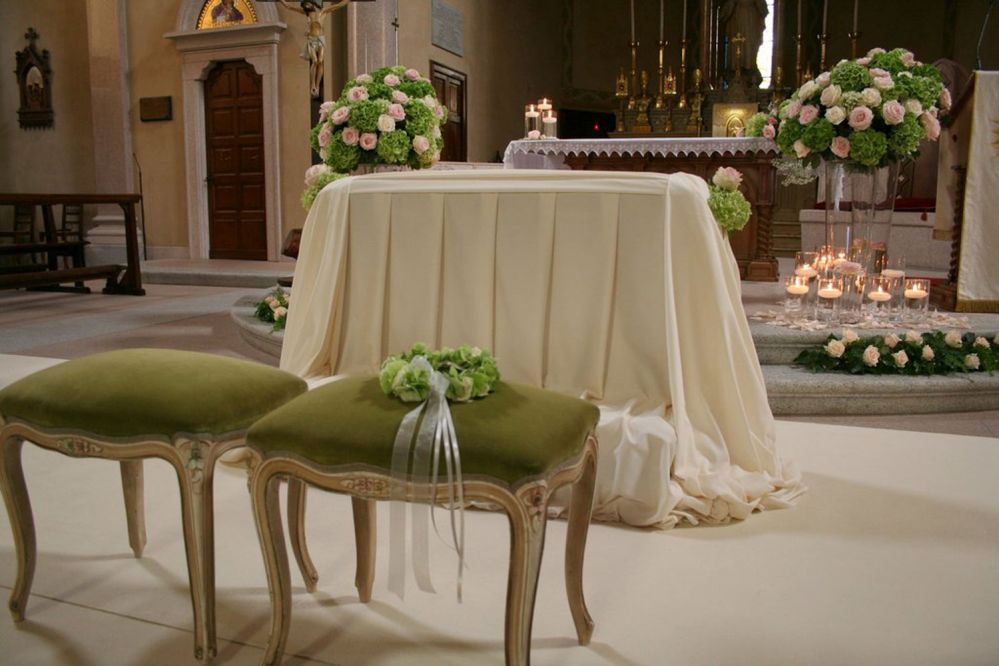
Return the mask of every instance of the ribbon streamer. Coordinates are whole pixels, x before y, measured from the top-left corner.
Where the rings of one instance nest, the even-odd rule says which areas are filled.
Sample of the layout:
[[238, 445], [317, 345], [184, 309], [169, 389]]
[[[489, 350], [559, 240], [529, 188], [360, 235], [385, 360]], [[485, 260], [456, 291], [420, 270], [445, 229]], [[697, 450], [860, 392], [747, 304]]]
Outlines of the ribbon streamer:
[[[432, 521], [436, 532], [440, 536], [433, 510], [437, 500], [439, 469], [442, 456], [445, 466], [452, 544], [458, 556], [457, 591], [458, 602], [462, 601], [462, 579], [464, 564], [464, 496], [458, 443], [446, 395], [450, 384], [446, 377], [436, 372], [424, 357], [416, 357], [411, 364], [430, 373], [431, 391], [427, 399], [403, 418], [396, 435], [391, 461], [389, 589], [404, 599], [406, 571], [406, 505], [411, 508], [412, 562], [414, 576], [420, 590], [434, 593], [429, 564], [429, 526]], [[428, 504], [407, 502], [406, 481], [416, 484], [430, 484], [430, 500]]]

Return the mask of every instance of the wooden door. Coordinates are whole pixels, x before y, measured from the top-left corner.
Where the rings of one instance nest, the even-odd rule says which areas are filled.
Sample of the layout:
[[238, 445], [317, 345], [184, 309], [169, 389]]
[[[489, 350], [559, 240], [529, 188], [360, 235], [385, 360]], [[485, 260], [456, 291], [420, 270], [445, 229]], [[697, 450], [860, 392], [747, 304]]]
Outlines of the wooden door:
[[431, 60], [431, 80], [439, 101], [448, 109], [448, 121], [442, 129], [444, 145], [441, 157], [442, 161], [467, 161], [467, 128], [465, 124], [466, 110], [466, 75]]
[[267, 260], [262, 103], [262, 77], [245, 61], [219, 63], [210, 73], [205, 83], [205, 91], [208, 191], [210, 230], [210, 258]]

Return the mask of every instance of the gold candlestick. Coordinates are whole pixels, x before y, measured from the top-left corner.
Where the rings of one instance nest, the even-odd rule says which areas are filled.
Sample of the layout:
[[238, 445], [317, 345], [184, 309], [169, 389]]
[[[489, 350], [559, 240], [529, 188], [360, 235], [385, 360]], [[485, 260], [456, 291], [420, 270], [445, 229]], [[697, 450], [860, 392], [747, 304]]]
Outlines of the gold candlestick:
[[619, 113], [617, 113], [615, 132], [623, 132], [625, 129], [624, 121], [625, 111], [627, 107], [629, 95], [628, 80], [623, 67], [620, 67], [615, 87], [615, 97], [618, 99]]
[[800, 32], [795, 35], [796, 47], [796, 61], [795, 65], [796, 73], [796, 86], [800, 87], [804, 81], [803, 80], [803, 64], [802, 60], [803, 50], [803, 36]]
[[686, 85], [687, 61], [687, 49], [688, 41], [685, 37], [681, 42], [681, 55], [680, 74], [678, 83], [679, 95], [678, 107], [682, 109], [687, 107]]
[[782, 67], [778, 65], [775, 69], [772, 79], [772, 84], [771, 88], [773, 93], [773, 98], [774, 102], [779, 102], [783, 100], [783, 74]]
[[635, 110], [635, 97], [639, 87], [638, 81], [637, 60], [637, 52], [639, 45], [638, 41], [630, 41], [631, 57], [630, 82], [629, 90], [630, 94], [628, 101], [628, 110]]
[[858, 31], [855, 30], [848, 33], [849, 38], [851, 43], [851, 59], [856, 59], [858, 51], [858, 42], [861, 35], [862, 34]]
[[665, 49], [667, 42], [660, 40], [658, 43], [658, 64], [657, 87], [657, 95], [655, 101], [655, 109], [661, 109], [664, 107], [664, 93], [666, 92], [664, 62]]
[[819, 67], [820, 71], [826, 71], [826, 58], [828, 37], [828, 33], [825, 32], [817, 36], [820, 42], [820, 60]]

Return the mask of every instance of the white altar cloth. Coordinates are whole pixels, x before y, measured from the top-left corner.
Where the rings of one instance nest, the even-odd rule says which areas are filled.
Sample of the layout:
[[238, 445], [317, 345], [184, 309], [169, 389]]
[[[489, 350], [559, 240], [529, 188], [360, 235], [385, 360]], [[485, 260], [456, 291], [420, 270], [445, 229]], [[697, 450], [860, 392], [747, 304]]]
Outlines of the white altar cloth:
[[715, 523], [748, 516], [753, 510], [788, 506], [802, 490], [798, 475], [783, 464], [775, 446], [775, 430], [760, 369], [743, 311], [737, 266], [706, 205], [707, 185], [688, 175], [504, 170], [378, 174], [339, 180], [321, 191], [305, 223], [280, 367], [307, 378], [377, 372], [383, 358], [421, 340], [432, 346], [471, 344], [493, 349], [504, 378], [589, 398], [601, 405], [600, 446], [595, 516], [637, 525], [670, 526], [681, 520]]
[[581, 139], [560, 139], [516, 140], [509, 143], [504, 154], [504, 168], [529, 169], [568, 169], [564, 158], [574, 155], [617, 156], [648, 155], [661, 157], [688, 156], [733, 155], [760, 152], [777, 152], [776, 144], [771, 139], [742, 137], [692, 137], [686, 138], [643, 138]]

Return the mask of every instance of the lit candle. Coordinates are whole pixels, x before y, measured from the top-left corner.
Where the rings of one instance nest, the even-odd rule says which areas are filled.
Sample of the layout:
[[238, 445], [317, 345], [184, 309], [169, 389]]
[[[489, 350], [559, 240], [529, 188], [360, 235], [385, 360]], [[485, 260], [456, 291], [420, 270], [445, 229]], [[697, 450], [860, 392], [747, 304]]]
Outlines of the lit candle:
[[905, 298], [910, 299], [920, 299], [928, 297], [928, 291], [917, 287], [905, 289], [904, 294]]
[[822, 280], [820, 283], [819, 288], [817, 293], [820, 298], [827, 299], [839, 299], [842, 295], [842, 289], [839, 288], [834, 280]]
[[798, 0], [797, 7], [797, 34], [799, 37], [802, 33], [802, 0]]
[[822, 31], [824, 35], [827, 34], [827, 29], [828, 7], [828, 0], [824, 0], [823, 5], [823, 20]]
[[687, 21], [687, 0], [681, 0], [683, 1], [682, 38], [683, 41], [686, 41]]
[[550, 110], [545, 113], [543, 119], [542, 117], [542, 122], [546, 124], [557, 123], [557, 118], [554, 112]]
[[887, 292], [882, 291], [880, 287], [876, 291], [872, 291], [867, 294], [869, 299], [876, 302], [886, 302], [891, 300], [891, 294]]
[[858, 20], [859, 12], [859, 0], [854, 0], [853, 25], [853, 33], [857, 33], [859, 24]]
[[664, 0], [660, 0], [660, 16], [659, 37], [659, 41], [662, 42], [664, 41], [664, 20], [665, 22], [664, 13]]
[[881, 272], [881, 276], [893, 279], [899, 279], [904, 277], [905, 271], [897, 269], [883, 269]]
[[635, 21], [634, 4], [634, 0], [630, 0], [630, 13], [631, 35], [631, 42], [635, 44]]
[[808, 293], [809, 289], [807, 285], [803, 284], [791, 283], [786, 288], [787, 293], [793, 295], [803, 295]]
[[540, 112], [536, 110], [536, 105], [530, 104], [525, 112], [525, 117], [530, 118], [537, 118], [540, 116]]
[[549, 98], [541, 98], [538, 102], [537, 106], [537, 110], [542, 113], [549, 110], [553, 109], [551, 101]]
[[795, 269], [795, 275], [801, 277], [810, 278], [815, 277], [818, 273], [818, 271], [810, 265], [807, 264], [800, 266]]
[[557, 116], [553, 110], [549, 110], [544, 112], [542, 119], [543, 129], [543, 135], [548, 138], [557, 138]]

